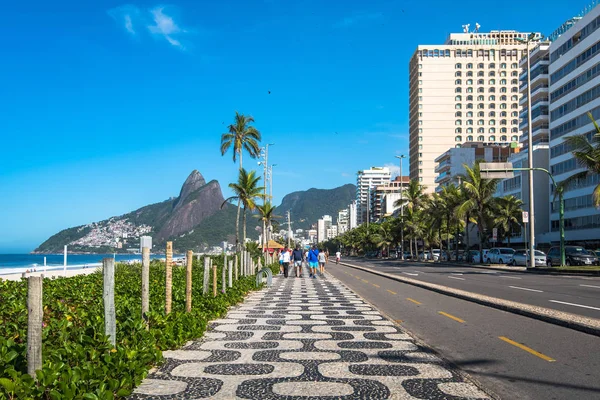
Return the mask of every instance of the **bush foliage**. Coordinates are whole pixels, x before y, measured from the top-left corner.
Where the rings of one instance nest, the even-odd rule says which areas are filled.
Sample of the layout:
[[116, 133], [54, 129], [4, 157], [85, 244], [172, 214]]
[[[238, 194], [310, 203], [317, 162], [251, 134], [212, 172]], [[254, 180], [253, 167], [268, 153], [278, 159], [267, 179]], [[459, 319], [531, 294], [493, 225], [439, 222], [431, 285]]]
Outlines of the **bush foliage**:
[[223, 293], [221, 291], [222, 257], [215, 257], [213, 262], [218, 266], [218, 297], [212, 297], [212, 286], [207, 296], [202, 295], [203, 267], [194, 259], [192, 312], [185, 314], [185, 267], [173, 267], [173, 298], [171, 314], [165, 316], [165, 262], [152, 261], [150, 268], [150, 308], [149, 319], [150, 329], [146, 330], [141, 317], [141, 265], [117, 265], [115, 269], [115, 300], [117, 323], [117, 343], [114, 349], [104, 334], [103, 279], [101, 271], [65, 279], [44, 279], [43, 292], [44, 317], [43, 321], [43, 367], [37, 372], [36, 380], [27, 374], [27, 281], [23, 279], [17, 282], [0, 280], [0, 394], [0, 399], [109, 399], [126, 397], [145, 378], [150, 367], [162, 361], [162, 350], [178, 348], [188, 341], [202, 336], [210, 320], [225, 315], [228, 307], [241, 301], [247, 293], [255, 288], [255, 277], [242, 277]]

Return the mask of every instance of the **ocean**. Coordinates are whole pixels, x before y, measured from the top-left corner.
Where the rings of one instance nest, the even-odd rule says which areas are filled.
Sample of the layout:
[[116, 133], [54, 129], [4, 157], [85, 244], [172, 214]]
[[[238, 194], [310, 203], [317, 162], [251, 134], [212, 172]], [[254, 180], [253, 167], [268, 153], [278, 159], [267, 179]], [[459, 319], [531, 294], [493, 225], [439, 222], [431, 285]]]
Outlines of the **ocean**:
[[[0, 254], [0, 275], [18, 273], [24, 272], [29, 269], [31, 271], [35, 270], [40, 271], [44, 271], [44, 258], [46, 258], [46, 270], [59, 270], [64, 268], [63, 263], [63, 254]], [[115, 256], [112, 254], [67, 254], [67, 269], [77, 269], [100, 266], [103, 258], [114, 257], [117, 262], [137, 260], [141, 262], [141, 254], [118, 254]], [[164, 259], [164, 255], [151, 255], [151, 259]], [[174, 258], [183, 257], [180, 255], [174, 255]]]

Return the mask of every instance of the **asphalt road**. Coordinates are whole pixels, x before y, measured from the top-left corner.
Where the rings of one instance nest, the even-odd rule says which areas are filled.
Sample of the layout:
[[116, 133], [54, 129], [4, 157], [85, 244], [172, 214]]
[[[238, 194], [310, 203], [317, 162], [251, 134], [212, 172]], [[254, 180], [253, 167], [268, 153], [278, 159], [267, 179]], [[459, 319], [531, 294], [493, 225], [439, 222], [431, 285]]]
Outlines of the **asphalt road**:
[[400, 275], [427, 282], [499, 298], [553, 309], [594, 318], [600, 319], [600, 277], [554, 276], [520, 272], [485, 270], [479, 268], [427, 265], [396, 260], [367, 260], [350, 258], [345, 260], [350, 263], [367, 267], [371, 267], [383, 272]]
[[[400, 324], [414, 335], [480, 383], [483, 388], [503, 399], [600, 399], [600, 338], [580, 332], [447, 296], [365, 272], [347, 266], [328, 263], [327, 270], [366, 300]], [[446, 281], [454, 281], [446, 275], [442, 275]], [[477, 275], [483, 280], [493, 278]], [[502, 280], [499, 276], [493, 279]]]

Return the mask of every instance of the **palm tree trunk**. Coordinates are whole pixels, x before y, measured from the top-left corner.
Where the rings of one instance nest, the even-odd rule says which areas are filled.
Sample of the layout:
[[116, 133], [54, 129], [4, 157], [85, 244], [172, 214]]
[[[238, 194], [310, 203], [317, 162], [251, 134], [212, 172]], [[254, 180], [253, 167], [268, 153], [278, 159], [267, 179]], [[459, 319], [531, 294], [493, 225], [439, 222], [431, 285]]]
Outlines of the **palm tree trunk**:
[[[466, 247], [466, 251], [468, 251], [470, 250], [469, 231], [469, 215], [467, 212], [466, 217], [466, 221], [465, 233]], [[471, 263], [471, 257], [469, 257], [468, 262]]]
[[[236, 252], [240, 251], [240, 247], [239, 238], [240, 234], [239, 225], [240, 217], [241, 205], [241, 201], [242, 200], [238, 199], [237, 211], [236, 222]], [[242, 161], [242, 152], [241, 150], [239, 154], [240, 158], [239, 171], [243, 170]]]
[[246, 208], [244, 205], [243, 212], [243, 240], [242, 247], [245, 248], [246, 238], [246, 219], [247, 215]]

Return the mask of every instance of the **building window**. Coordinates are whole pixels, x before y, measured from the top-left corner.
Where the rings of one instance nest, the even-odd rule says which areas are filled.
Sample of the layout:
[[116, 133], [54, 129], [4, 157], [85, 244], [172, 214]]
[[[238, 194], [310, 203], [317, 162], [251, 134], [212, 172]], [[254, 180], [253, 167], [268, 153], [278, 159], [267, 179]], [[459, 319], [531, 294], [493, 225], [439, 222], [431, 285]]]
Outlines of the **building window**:
[[494, 93], [496, 92], [495, 87], [489, 87], [488, 90], [489, 93]]
[[505, 101], [507, 100], [507, 96], [506, 95], [502, 95], [501, 97], [500, 95], [500, 101]]
[[511, 138], [511, 141], [516, 142], [514, 141], [518, 141], [518, 137], [517, 135], [513, 135]]
[[488, 124], [492, 126], [495, 125], [495, 121], [494, 119], [490, 119], [488, 123]]
[[516, 85], [518, 84], [518, 80], [516, 79], [512, 79], [511, 82], [512, 85]]
[[484, 80], [483, 79], [479, 79], [477, 82], [477, 84], [482, 85], [484, 84]]
[[423, 173], [423, 169], [419, 169], [419, 173], [423, 174], [421, 173]]
[[500, 66], [501, 69], [506, 69], [507, 66], [506, 63], [501, 63]]
[[507, 107], [506, 103], [501, 103], [500, 105], [500, 109], [506, 109]]
[[489, 85], [495, 85], [496, 83], [495, 79], [489, 79]]
[[458, 135], [455, 137], [455, 141], [458, 142], [462, 142], [462, 136]]
[[423, 162], [421, 161], [419, 161], [419, 166], [422, 166], [423, 164]]
[[418, 91], [418, 93], [422, 93], [422, 88], [419, 88]]
[[506, 77], [507, 75], [506, 71], [501, 71], [499, 74], [500, 77]]
[[500, 121], [500, 125], [507, 125], [507, 121], [504, 119], [503, 119]]
[[473, 125], [473, 121], [472, 119], [468, 119], [466, 122], [466, 125]]
[[473, 72], [471, 71], [467, 71], [466, 73], [466, 77], [471, 77], [473, 76]]
[[419, 152], [419, 157], [423, 157], [423, 153]]
[[456, 79], [455, 82], [456, 85], [461, 85], [462, 83], [461, 79]]
[[420, 125], [422, 125], [423, 121], [421, 120], [419, 120], [418, 123]]
[[483, 71], [478, 71], [477, 76], [480, 77], [484, 77], [485, 75]]
[[455, 128], [455, 133], [459, 134], [462, 133], [462, 128]]
[[461, 95], [457, 95], [456, 97], [455, 95], [455, 101], [462, 101], [462, 97]]
[[489, 71], [488, 75], [489, 77], [493, 77], [495, 76], [495, 72], [493, 71]]
[[495, 69], [495, 63], [490, 63], [489, 65], [489, 69]]
[[485, 120], [482, 119], [478, 120], [478, 125], [484, 125], [484, 121]]
[[483, 63], [479, 63], [478, 66], [478, 68], [484, 68], [484, 64]]
[[479, 103], [477, 107], [479, 109], [484, 109], [484, 105], [483, 103]]
[[511, 95], [511, 101], [518, 101], [518, 97], [517, 95], [513, 95], [512, 97]]
[[511, 133], [518, 133], [518, 128], [514, 127], [512, 128], [511, 129]]
[[485, 129], [483, 128], [478, 128], [477, 133], [484, 133], [485, 131]]
[[483, 95], [479, 95], [477, 98], [478, 101], [484, 101], [484, 97]]
[[473, 136], [469, 136], [471, 135], [467, 136], [467, 142], [472, 142], [473, 140]]
[[496, 141], [496, 139], [495, 135], [491, 135], [490, 137], [489, 135], [489, 141], [492, 142]]
[[512, 93], [518, 93], [518, 88], [516, 87], [512, 87], [511, 90]]
[[462, 121], [460, 119], [455, 121], [455, 125], [462, 125]]
[[478, 88], [477, 92], [480, 93], [484, 93], [484, 87], [478, 87]]
[[495, 95], [490, 95], [488, 98], [489, 101], [494, 101], [496, 100]]
[[467, 65], [466, 63], [466, 67], [467, 69], [471, 69], [473, 68], [473, 64], [472, 63], [468, 63]]
[[[500, 133], [507, 133], [507, 128], [503, 127], [501, 128], [500, 129]], [[505, 139], [502, 141], [506, 141], [506, 136]]]
[[471, 117], [473, 116], [473, 112], [471, 111], [469, 111], [466, 113], [466, 117]]
[[495, 133], [496, 132], [495, 128], [489, 128], [489, 133]]
[[483, 142], [485, 141], [485, 137], [483, 135], [479, 135], [481, 136], [478, 136], [478, 140], [479, 142]]
[[462, 117], [462, 113], [461, 111], [457, 111], [456, 113], [455, 111], [455, 117]]
[[507, 80], [505, 79], [501, 79], [500, 81], [500, 85], [505, 85], [507, 84]]
[[507, 93], [507, 88], [505, 87], [501, 87], [500, 89], [500, 93]]
[[506, 117], [507, 115], [506, 111], [503, 111], [499, 113], [500, 117]]
[[471, 103], [467, 103], [466, 108], [469, 109], [473, 109], [473, 104]]
[[455, 69], [459, 69], [462, 68], [462, 64], [458, 63], [455, 64]]
[[466, 131], [466, 133], [473, 133], [473, 128], [467, 128]]
[[513, 119], [511, 122], [512, 125], [518, 125], [518, 121], [517, 119]]
[[473, 93], [473, 88], [471, 87], [467, 87], [466, 92], [469, 93]]
[[514, 77], [518, 76], [518, 71], [512, 71], [511, 74], [512, 77]]
[[419, 141], [423, 141], [423, 136], [419, 136], [418, 139]]
[[455, 73], [455, 77], [461, 77], [461, 71], [456, 71]]
[[424, 132], [423, 131], [422, 128], [419, 128], [418, 131], [420, 133]]
[[517, 103], [513, 103], [511, 106], [512, 109], [517, 109], [519, 108]]
[[473, 84], [473, 80], [471, 79], [467, 79], [466, 83], [467, 85], [471, 85]]
[[490, 111], [488, 114], [489, 117], [495, 117], [496, 115], [495, 111]]
[[473, 101], [473, 97], [472, 95], [468, 95], [467, 97], [466, 95], [466, 101]]
[[484, 113], [483, 111], [479, 111], [478, 113], [478, 117], [482, 118], [484, 117]]
[[512, 65], [511, 63], [511, 68], [514, 68], [512, 69], [518, 68], [518, 64], [517, 63], [513, 63]]
[[456, 87], [455, 89], [455, 93], [460, 93], [462, 92], [462, 88], [460, 87]]
[[419, 181], [422, 182], [423, 181], [423, 177], [419, 177]]
[[517, 111], [513, 111], [512, 113], [511, 111], [511, 117], [518, 117], [518, 113]]
[[502, 135], [500, 138], [500, 141], [503, 142], [507, 142], [507, 140], [508, 140], [506, 135]]
[[455, 104], [455, 109], [461, 109], [461, 105], [462, 104], [459, 103]]
[[419, 146], [419, 150], [422, 150], [423, 149], [423, 145], [420, 144]]

